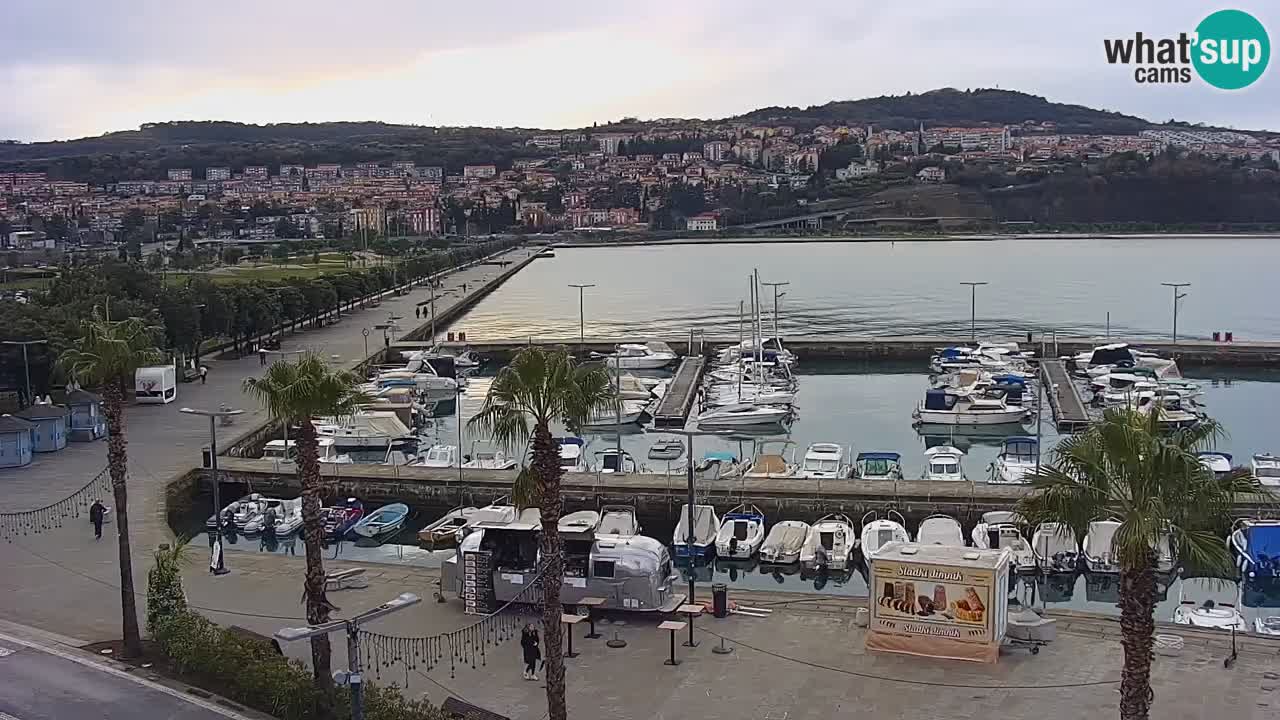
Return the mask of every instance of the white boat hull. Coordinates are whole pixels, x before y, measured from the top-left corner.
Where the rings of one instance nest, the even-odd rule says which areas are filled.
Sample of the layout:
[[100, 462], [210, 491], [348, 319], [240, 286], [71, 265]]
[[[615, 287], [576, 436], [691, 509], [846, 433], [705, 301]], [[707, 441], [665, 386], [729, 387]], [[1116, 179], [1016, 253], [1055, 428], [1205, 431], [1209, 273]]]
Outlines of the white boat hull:
[[961, 413], [922, 409], [918, 409], [917, 416], [918, 421], [923, 424], [955, 426], [979, 426], [1023, 423], [1028, 418], [1029, 410], [1018, 408], [988, 412], [973, 412]]

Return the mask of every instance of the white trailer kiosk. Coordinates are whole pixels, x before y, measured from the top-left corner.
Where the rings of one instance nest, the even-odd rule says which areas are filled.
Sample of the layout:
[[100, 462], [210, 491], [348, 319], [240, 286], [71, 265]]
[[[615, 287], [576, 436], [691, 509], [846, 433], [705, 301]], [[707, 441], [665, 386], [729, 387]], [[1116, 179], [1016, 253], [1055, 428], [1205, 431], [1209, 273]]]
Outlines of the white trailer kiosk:
[[997, 661], [1007, 622], [1009, 577], [1011, 554], [1009, 549], [991, 550], [897, 542], [890, 542], [872, 554], [870, 573], [870, 621], [866, 643], [868, 649], [930, 657], [992, 663]]
[[136, 370], [135, 377], [135, 401], [140, 404], [166, 404], [175, 400], [177, 396], [176, 383], [176, 371], [173, 365], [141, 367]]

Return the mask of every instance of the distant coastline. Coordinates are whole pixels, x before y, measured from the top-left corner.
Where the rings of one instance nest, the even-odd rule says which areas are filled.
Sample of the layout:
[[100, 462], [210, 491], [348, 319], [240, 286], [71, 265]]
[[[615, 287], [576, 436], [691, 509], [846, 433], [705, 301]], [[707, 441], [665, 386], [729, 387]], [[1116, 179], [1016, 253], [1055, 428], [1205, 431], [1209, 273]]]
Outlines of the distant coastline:
[[[818, 243], [986, 241], [1011, 240], [1102, 240], [1153, 239], [1165, 237], [1196, 238], [1226, 238], [1280, 239], [1280, 232], [1192, 232], [1171, 230], [1154, 232], [1148, 231], [1128, 233], [1112, 231], [1101, 233], [1064, 232], [1004, 233], [980, 232], [970, 233], [889, 233], [871, 235], [824, 232], [815, 232], [796, 234], [767, 234], [745, 231], [740, 234], [727, 230], [713, 235], [695, 236], [666, 233], [619, 233], [609, 237], [564, 237], [564, 233], [545, 236], [545, 242], [560, 247], [612, 247], [662, 245], [684, 245]], [[531, 236], [531, 240], [538, 242], [538, 236]]]

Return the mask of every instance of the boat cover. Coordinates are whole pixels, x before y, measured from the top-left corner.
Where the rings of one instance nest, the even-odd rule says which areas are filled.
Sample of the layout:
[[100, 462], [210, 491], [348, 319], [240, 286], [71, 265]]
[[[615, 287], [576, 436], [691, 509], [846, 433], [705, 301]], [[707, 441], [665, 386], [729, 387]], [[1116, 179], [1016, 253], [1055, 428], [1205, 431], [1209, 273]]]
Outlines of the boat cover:
[[857, 455], [857, 460], [861, 461], [866, 460], [875, 460], [900, 461], [901, 457], [900, 453], [890, 452], [862, 452]]
[[931, 389], [926, 392], [925, 405], [925, 409], [930, 410], [949, 410], [948, 394], [943, 389]]
[[782, 456], [770, 454], [758, 457], [750, 470], [750, 474], [786, 474], [788, 470], [786, 461]]
[[1280, 574], [1280, 526], [1272, 525], [1259, 525], [1244, 529], [1245, 547], [1249, 557], [1258, 575], [1275, 575]]

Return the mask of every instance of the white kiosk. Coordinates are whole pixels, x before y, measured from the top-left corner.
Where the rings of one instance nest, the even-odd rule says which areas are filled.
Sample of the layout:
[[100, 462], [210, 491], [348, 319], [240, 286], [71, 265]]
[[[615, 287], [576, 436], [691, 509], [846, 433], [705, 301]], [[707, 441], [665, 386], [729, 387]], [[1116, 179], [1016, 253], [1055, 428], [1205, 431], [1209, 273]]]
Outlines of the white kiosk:
[[870, 620], [866, 644], [867, 649], [931, 657], [993, 663], [997, 661], [1007, 622], [1009, 573], [1011, 554], [1009, 549], [991, 550], [896, 542], [890, 542], [872, 554], [870, 566]]

